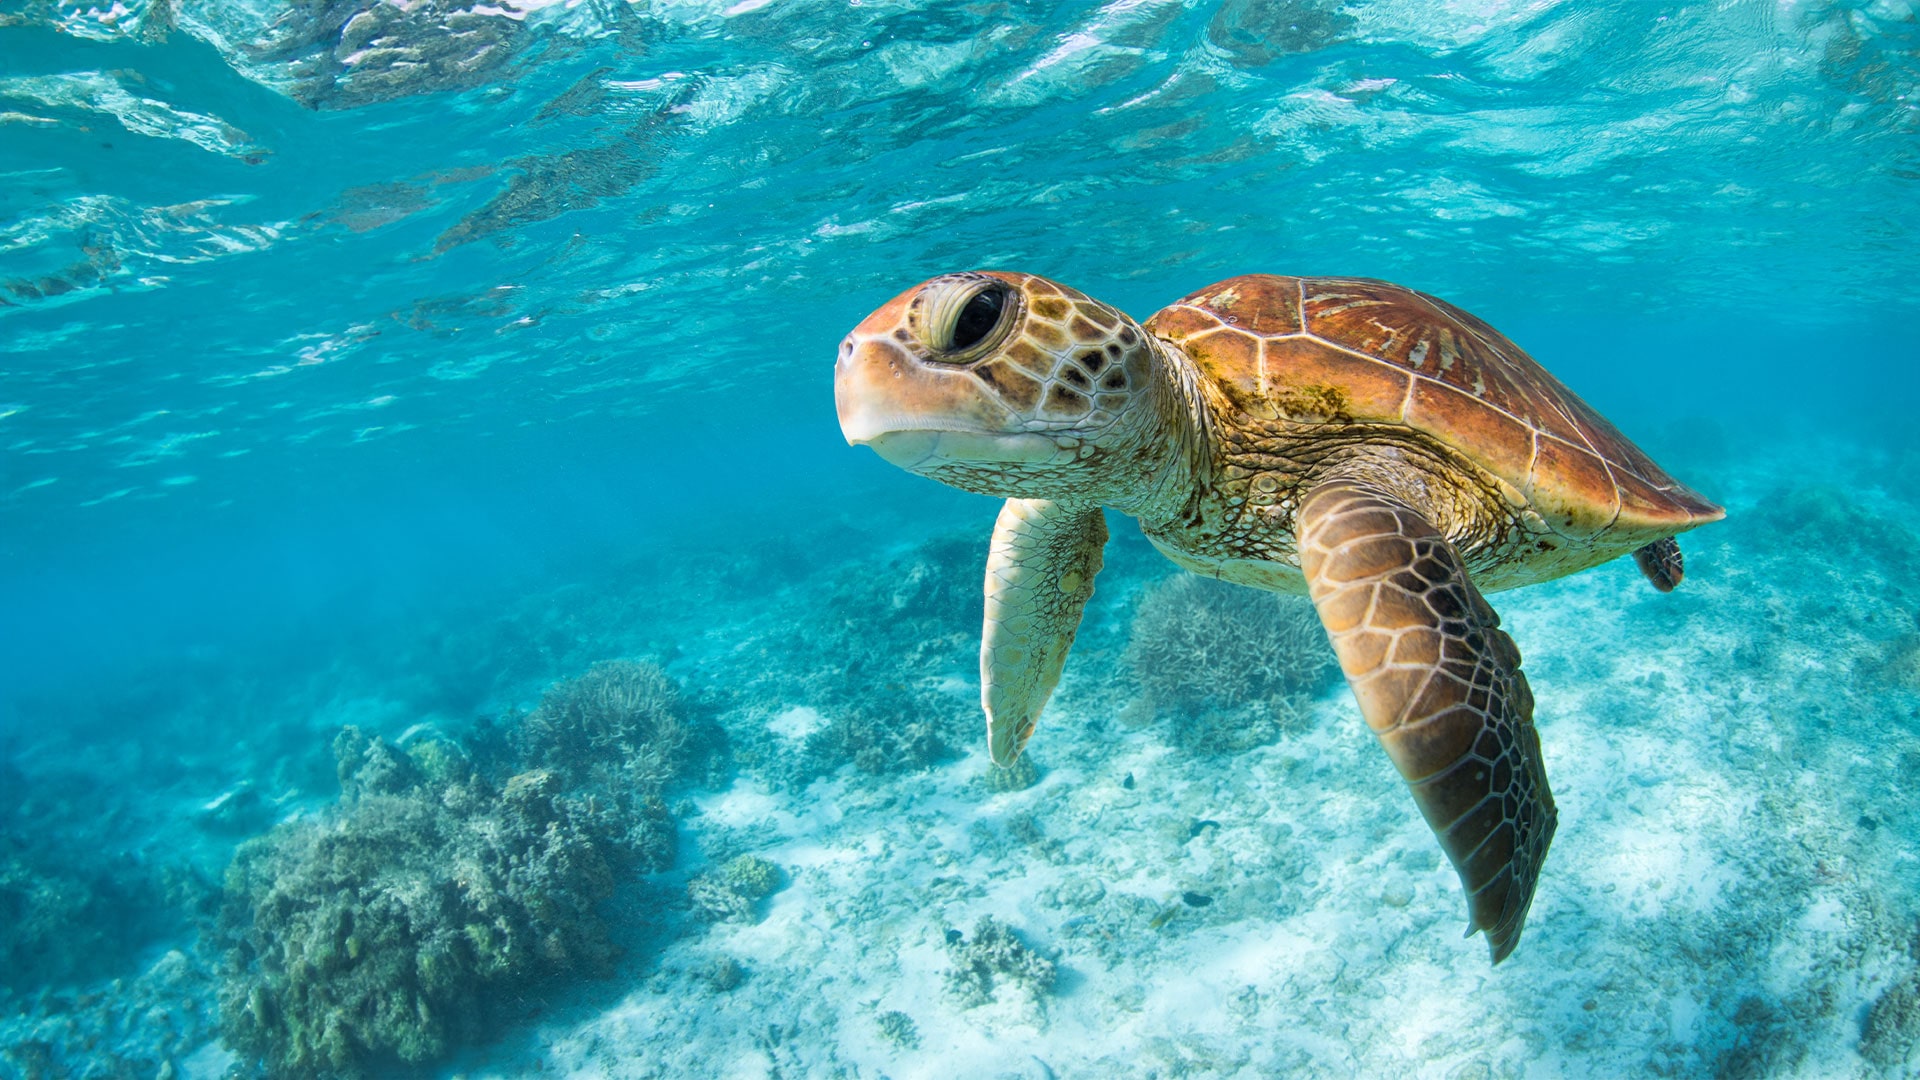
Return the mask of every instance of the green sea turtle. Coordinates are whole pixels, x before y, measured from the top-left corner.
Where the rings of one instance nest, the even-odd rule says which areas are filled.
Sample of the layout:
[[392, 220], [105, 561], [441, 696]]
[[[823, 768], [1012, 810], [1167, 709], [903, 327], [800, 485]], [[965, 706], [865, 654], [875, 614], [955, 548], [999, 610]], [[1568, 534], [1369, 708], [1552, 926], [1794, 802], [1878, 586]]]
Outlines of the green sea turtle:
[[1471, 933], [1485, 930], [1496, 964], [1516, 947], [1556, 822], [1519, 652], [1482, 594], [1561, 577], [1631, 552], [1656, 588], [1670, 591], [1683, 577], [1675, 534], [1724, 516], [1723, 510], [1672, 479], [1603, 418], [1488, 324], [1439, 299], [1379, 280], [1246, 275], [1210, 285], [1140, 323], [1059, 283], [1025, 273], [976, 272], [941, 275], [901, 294], [867, 318], [841, 343], [834, 381], [842, 433], [902, 468], [971, 491], [1005, 498], [988, 553], [981, 667], [990, 756], [1004, 766], [1018, 757], [1060, 673], [1103, 558], [1105, 506], [1133, 516], [1157, 549], [1188, 570], [1252, 587], [1310, 595], [1364, 717], [1411, 788], [1468, 894]]

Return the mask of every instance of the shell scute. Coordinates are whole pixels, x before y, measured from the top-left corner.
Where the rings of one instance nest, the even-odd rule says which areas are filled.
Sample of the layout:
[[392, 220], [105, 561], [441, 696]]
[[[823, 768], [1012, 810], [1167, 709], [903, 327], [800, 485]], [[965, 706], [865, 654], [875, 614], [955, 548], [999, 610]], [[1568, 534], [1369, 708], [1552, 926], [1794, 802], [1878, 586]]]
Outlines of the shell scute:
[[1568, 537], [1588, 537], [1615, 524], [1652, 529], [1718, 519], [1724, 512], [1668, 476], [1646, 454], [1506, 337], [1475, 316], [1434, 297], [1374, 279], [1246, 275], [1207, 286], [1153, 316], [1146, 329], [1186, 350], [1205, 374], [1251, 416], [1320, 419], [1330, 401], [1342, 401], [1337, 418], [1400, 423], [1449, 445], [1509, 489], [1524, 493], [1550, 527]]
[[1416, 379], [1404, 419], [1414, 428], [1427, 431], [1476, 430], [1476, 454], [1488, 470], [1501, 477], [1527, 477], [1531, 466], [1534, 450], [1534, 429], [1514, 417], [1501, 412], [1489, 413], [1477, 399], [1449, 385], [1429, 379]]
[[1613, 524], [1620, 507], [1618, 490], [1612, 473], [1600, 457], [1555, 436], [1541, 434], [1537, 439], [1537, 448], [1528, 487], [1530, 501], [1554, 531], [1573, 538], [1589, 537]]
[[1410, 376], [1389, 365], [1354, 357], [1311, 337], [1284, 337], [1265, 341], [1262, 351], [1260, 384], [1283, 413], [1303, 419], [1315, 414], [1314, 403], [1338, 403], [1338, 410], [1320, 418], [1400, 422], [1409, 391]]

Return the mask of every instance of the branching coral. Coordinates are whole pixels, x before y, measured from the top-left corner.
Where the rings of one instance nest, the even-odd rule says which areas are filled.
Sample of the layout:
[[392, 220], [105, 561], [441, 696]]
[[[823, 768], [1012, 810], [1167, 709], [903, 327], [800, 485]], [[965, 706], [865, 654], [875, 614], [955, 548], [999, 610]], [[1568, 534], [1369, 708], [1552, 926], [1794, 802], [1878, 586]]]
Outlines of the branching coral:
[[908, 1014], [895, 1010], [880, 1013], [876, 1018], [876, 1024], [881, 1035], [896, 1046], [908, 1050], [918, 1049], [921, 1042], [917, 1026]]
[[1181, 746], [1201, 752], [1234, 751], [1267, 742], [1304, 721], [1309, 697], [1328, 671], [1332, 655], [1315, 613], [1306, 601], [1184, 574], [1166, 580], [1149, 591], [1136, 609], [1126, 660], [1155, 713], [1173, 720], [1173, 739]]
[[677, 685], [655, 663], [621, 660], [594, 664], [584, 675], [552, 685], [536, 709], [521, 720], [516, 743], [524, 761], [539, 763], [562, 774], [571, 786], [596, 781], [613, 786], [656, 793], [684, 766], [690, 735]]
[[969, 940], [955, 929], [947, 932], [947, 948], [953, 966], [945, 978], [946, 989], [966, 1008], [981, 1005], [992, 1000], [996, 986], [1010, 985], [1023, 991], [1036, 1002], [1051, 989], [1057, 975], [1057, 965], [1025, 944], [1011, 928], [990, 916], [982, 916], [975, 926], [973, 937]]
[[696, 911], [714, 921], [749, 921], [753, 919], [758, 902], [779, 889], [781, 882], [781, 872], [776, 864], [756, 855], [741, 855], [714, 873], [701, 875], [689, 882], [689, 898]]

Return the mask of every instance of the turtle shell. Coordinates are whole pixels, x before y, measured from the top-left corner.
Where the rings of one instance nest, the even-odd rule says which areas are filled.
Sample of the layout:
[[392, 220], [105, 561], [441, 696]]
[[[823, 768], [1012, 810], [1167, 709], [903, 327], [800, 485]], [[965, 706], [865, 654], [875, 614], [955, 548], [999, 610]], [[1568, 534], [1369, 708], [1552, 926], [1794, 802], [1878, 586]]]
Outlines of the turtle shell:
[[1474, 316], [1432, 296], [1373, 279], [1245, 275], [1210, 285], [1155, 313], [1145, 329], [1181, 347], [1234, 406], [1255, 420], [1340, 424], [1362, 422], [1404, 425], [1449, 447], [1517, 492], [1557, 533], [1583, 539], [1610, 527], [1669, 534], [1724, 516], [1721, 509], [1671, 478], [1618, 430], [1508, 339]]

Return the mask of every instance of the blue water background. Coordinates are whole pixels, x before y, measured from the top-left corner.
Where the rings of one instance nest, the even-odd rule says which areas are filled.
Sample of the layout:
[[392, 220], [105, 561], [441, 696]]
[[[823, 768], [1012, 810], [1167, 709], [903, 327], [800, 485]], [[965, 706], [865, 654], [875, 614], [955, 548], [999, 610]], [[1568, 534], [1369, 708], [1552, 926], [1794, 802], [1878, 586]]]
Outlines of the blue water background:
[[1384, 276], [1438, 294], [1485, 316], [1655, 452], [1701, 432], [1754, 447], [1815, 428], [1873, 447], [1908, 440], [1920, 350], [1915, 197], [1920, 151], [1913, 22], [1840, 4], [1503, 6], [1478, 19], [1446, 9], [1236, 5], [769, 5], [731, 15], [699, 5], [534, 11], [483, 74], [354, 87], [373, 78], [243, 4], [192, 7], [172, 33], [47, 8], [0, 32], [4, 222], [0, 322], [0, 587], [7, 701], [204, 651], [326, 647], [329, 635], [662, 536], [780, 532], [789, 518], [938, 496], [837, 442], [828, 364], [839, 335], [890, 294], [932, 273], [981, 265], [1041, 271], [1143, 316], [1204, 282], [1247, 271]]
[[[1543, 602], [1498, 599], [1513, 626], [1555, 630], [1521, 643], [1541, 688], [1632, 715], [1676, 626], [1733, 644], [1670, 694], [1717, 732], [1773, 725], [1779, 756], [1691, 782], [1630, 758], [1608, 782], [1645, 784], [1665, 837], [1699, 791], [1795, 791], [1753, 811], [1886, 840], [1863, 879], [1897, 913], [1914, 900], [1881, 887], [1912, 863], [1902, 810], [1868, 788], [1796, 786], [1780, 772], [1906, 743], [1857, 726], [1911, 724], [1896, 668], [1917, 656], [1906, 528], [1920, 484], [1920, 17], [1900, 2], [1666, 3], [879, 3], [275, 4], [272, 0], [124, 1], [110, 8], [21, 0], [0, 7], [0, 764], [76, 851], [180, 845], [214, 880], [237, 839], [181, 824], [213, 796], [251, 784], [307, 813], [333, 797], [325, 741], [341, 723], [458, 725], [529, 701], [600, 648], [672, 658], [645, 618], [716, 645], [768, 595], [822, 567], [873, 565], [930, 535], [985, 537], [995, 505], [901, 473], [839, 439], [830, 368], [840, 336], [888, 297], [934, 273], [979, 266], [1038, 271], [1144, 317], [1194, 288], [1242, 272], [1380, 276], [1444, 297], [1499, 327], [1733, 520], [1683, 537], [1696, 576], [1672, 599], [1622, 593], [1614, 641], [1580, 641]], [[1594, 794], [1603, 765], [1561, 760], [1570, 814], [1552, 866], [1592, 866], [1591, 845], [1641, 836]], [[1774, 970], [1757, 966], [1693, 1047], [1647, 1049], [1618, 1028], [1592, 1060], [1710, 1062], [1747, 1046], [1741, 1000]], [[1742, 610], [1755, 627], [1720, 625], [1698, 607], [1771, 544], [1788, 550]], [[1539, 955], [1585, 957], [1588, 889], [1568, 871]], [[1872, 987], [1856, 986], [1809, 1039], [1845, 1059], [1864, 1003], [1894, 978], [1881, 942]], [[739, 565], [711, 616], [660, 584], [677, 563]], [[1120, 538], [1103, 597], [1146, 581], [1150, 552]], [[1104, 735], [1061, 736], [1051, 768], [1092, 790], [1072, 758]], [[1873, 707], [1836, 717], [1803, 684], [1856, 690]], [[1835, 603], [1855, 570], [1875, 591], [1872, 621]], [[1770, 917], [1728, 900], [1710, 915], [1739, 929]], [[924, 783], [955, 804], [961, 764]], [[1668, 737], [1628, 714], [1619, 742]], [[1577, 1010], [1575, 971], [1547, 1004]], [[558, 588], [578, 584], [616, 602], [599, 609]], [[581, 612], [609, 610], [637, 625], [587, 625]], [[1112, 654], [1125, 614], [1096, 629]], [[1591, 733], [1568, 722], [1556, 748]]]

